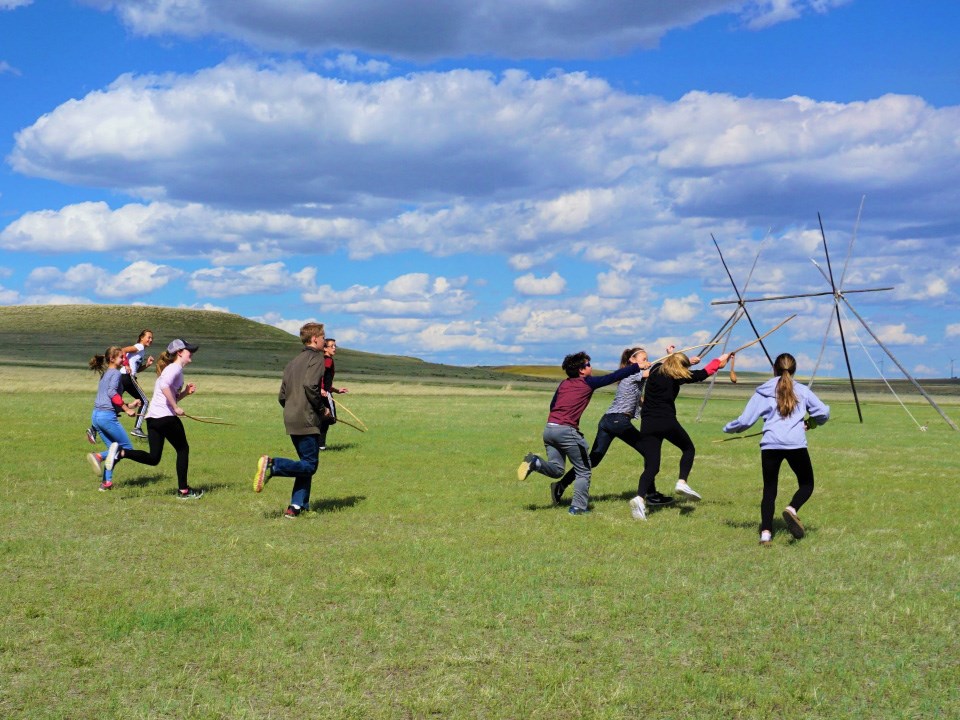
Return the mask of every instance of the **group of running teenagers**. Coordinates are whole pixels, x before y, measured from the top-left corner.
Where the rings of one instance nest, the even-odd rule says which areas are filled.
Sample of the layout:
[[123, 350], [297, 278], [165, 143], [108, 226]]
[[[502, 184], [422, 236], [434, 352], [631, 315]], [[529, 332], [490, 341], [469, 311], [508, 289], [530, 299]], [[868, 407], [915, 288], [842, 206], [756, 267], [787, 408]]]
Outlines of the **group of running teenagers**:
[[[196, 384], [184, 382], [183, 370], [192, 360], [199, 347], [180, 338], [171, 341], [155, 363], [157, 377], [150, 400], [137, 381], [138, 371], [154, 365], [154, 358], [145, 354], [154, 341], [154, 332], [145, 328], [132, 346], [109, 346], [103, 353], [92, 357], [87, 365], [101, 375], [87, 436], [90, 444], [96, 444], [98, 436], [106, 449], [87, 454], [88, 461], [100, 480], [100, 491], [112, 490], [114, 469], [119, 460], [128, 459], [150, 466], [159, 465], [166, 441], [176, 450], [177, 497], [187, 500], [201, 498], [203, 490], [189, 486], [189, 445], [181, 417], [186, 415], [179, 402], [196, 391]], [[309, 506], [310, 481], [317, 468], [317, 453], [326, 449], [326, 438], [329, 427], [336, 422], [336, 406], [332, 395], [348, 392], [346, 387], [334, 387], [336, 339], [326, 337], [321, 323], [308, 323], [300, 330], [305, 351], [287, 366], [279, 397], [280, 404], [284, 407], [285, 423], [300, 457], [296, 462], [269, 458], [258, 467], [260, 481], [255, 490], [260, 492], [267, 477], [286, 473], [295, 478], [292, 499], [283, 516], [296, 517]], [[148, 440], [149, 451], [136, 450], [119, 419], [121, 412], [137, 419], [131, 435]], [[301, 372], [294, 381], [290, 378], [293, 371]], [[134, 398], [129, 403], [123, 399], [125, 393]], [[147, 431], [141, 430], [145, 420]]]
[[[695, 445], [677, 418], [675, 400], [682, 385], [705, 380], [727, 365], [733, 354], [723, 354], [700, 369], [690, 370], [702, 360], [669, 347], [663, 359], [652, 365], [643, 347], [626, 348], [621, 355], [619, 370], [594, 378], [590, 356], [583, 351], [566, 356], [561, 364], [567, 378], [560, 383], [552, 399], [543, 438], [547, 457], [528, 454], [518, 468], [518, 478], [525, 479], [535, 471], [555, 480], [550, 485], [551, 502], [558, 504], [569, 485], [575, 486], [569, 514], [588, 514], [591, 471], [602, 462], [615, 437], [621, 439], [644, 458], [636, 496], [629, 501], [632, 517], [644, 521], [650, 508], [675, 502], [655, 488], [664, 439], [681, 451], [675, 494], [696, 501], [702, 497], [687, 483], [695, 459]], [[94, 444], [98, 435], [107, 449], [89, 453], [87, 458], [100, 479], [100, 491], [112, 489], [114, 465], [124, 458], [155, 467], [160, 462], [165, 441], [171, 443], [177, 454], [178, 498], [198, 499], [204, 492], [188, 485], [189, 447], [181, 418], [185, 414], [179, 402], [196, 391], [195, 383], [184, 383], [183, 370], [199, 347], [179, 338], [171, 341], [156, 363], [157, 378], [150, 401], [136, 380], [139, 369], [154, 366], [153, 358], [144, 354], [153, 342], [153, 332], [144, 329], [131, 347], [112, 346], [89, 360], [89, 367], [101, 375], [87, 439]], [[798, 478], [798, 489], [782, 514], [786, 527], [796, 539], [806, 534], [797, 513], [814, 491], [814, 475], [807, 447], [806, 431], [829, 420], [829, 408], [807, 387], [794, 381], [796, 360], [785, 352], [774, 360], [773, 377], [758, 387], [740, 416], [725, 425], [724, 432], [743, 432], [763, 417], [764, 423], [760, 444], [763, 493], [761, 504], [760, 544], [771, 544], [780, 466], [785, 460]], [[284, 517], [296, 517], [309, 507], [310, 484], [318, 464], [318, 452], [325, 449], [327, 428], [337, 420], [332, 395], [348, 391], [333, 387], [336, 340], [326, 338], [323, 324], [310, 322], [300, 329], [303, 351], [286, 366], [278, 399], [284, 410], [285, 427], [299, 456], [297, 461], [261, 455], [254, 478], [254, 490], [259, 493], [270, 476], [294, 477], [294, 489]], [[578, 424], [596, 389], [619, 382], [613, 402], [602, 417], [590, 452]], [[136, 450], [118, 419], [120, 412], [137, 418], [132, 434], [148, 439], [149, 451]], [[135, 398], [127, 404], [122, 397], [125, 392]], [[564, 474], [567, 458], [573, 467]]]
[[[695, 458], [695, 445], [677, 418], [675, 401], [683, 384], [702, 382], [727, 365], [733, 353], [723, 354], [700, 369], [690, 370], [702, 360], [697, 356], [690, 357], [670, 346], [664, 359], [652, 365], [644, 349], [636, 346], [622, 351], [619, 370], [594, 378], [590, 356], [583, 351], [566, 356], [561, 364], [567, 378], [560, 383], [552, 399], [543, 438], [545, 457], [528, 453], [518, 468], [518, 478], [524, 480], [534, 471], [555, 480], [550, 485], [550, 499], [556, 506], [571, 483], [574, 488], [569, 514], [578, 515], [589, 513], [589, 491], [592, 469], [598, 466], [616, 437], [641, 454], [644, 464], [635, 497], [628, 501], [633, 519], [646, 520], [650, 508], [674, 503], [674, 499], [659, 492], [654, 484], [661, 465], [661, 450], [664, 439], [677, 447], [681, 453], [675, 493], [685, 499], [700, 500], [702, 496], [687, 483]], [[814, 490], [814, 475], [807, 447], [806, 431], [829, 420], [829, 408], [807, 387], [794, 381], [796, 362], [792, 355], [783, 352], [773, 363], [773, 378], [759, 386], [739, 417], [723, 426], [724, 433], [744, 432], [762, 417], [764, 424], [760, 442], [763, 491], [761, 505], [760, 544], [771, 545], [780, 466], [785, 460], [797, 477], [798, 489], [781, 515], [792, 537], [802, 538], [806, 532], [797, 514]], [[596, 389], [619, 382], [613, 402], [601, 418], [591, 451], [578, 424]], [[564, 474], [566, 459], [572, 468]], [[639, 429], [632, 423], [639, 418]]]

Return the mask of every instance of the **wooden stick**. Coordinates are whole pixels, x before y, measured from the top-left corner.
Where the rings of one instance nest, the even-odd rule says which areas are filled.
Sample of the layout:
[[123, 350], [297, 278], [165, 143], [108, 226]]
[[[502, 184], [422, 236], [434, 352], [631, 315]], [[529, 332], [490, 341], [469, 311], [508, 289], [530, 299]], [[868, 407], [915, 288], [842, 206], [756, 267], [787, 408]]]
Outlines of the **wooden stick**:
[[730, 354], [736, 354], [760, 341], [774, 332], [798, 315], [795, 313], [783, 321], [763, 335], [744, 345], [731, 352]]
[[680, 350], [676, 350], [656, 360], [651, 362], [651, 366], [661, 362], [673, 354], [682, 353], [699, 348], [704, 349], [719, 344], [720, 340], [703, 345], [697, 345], [684, 348]]
[[714, 444], [737, 440], [740, 440], [759, 436], [763, 434], [762, 432], [758, 432], [746, 435], [741, 435], [733, 437], [716, 440], [713, 441]]
[[[362, 432], [368, 429], [365, 423], [360, 418], [338, 399], [334, 401], [336, 403], [337, 407], [346, 410], [363, 428]], [[339, 417], [337, 421], [340, 421]]]
[[361, 432], [366, 432], [366, 428], [362, 428], [354, 424], [349, 421], [342, 418], [337, 418], [337, 423], [342, 423], [357, 430]]
[[208, 424], [235, 426], [236, 423], [227, 422], [217, 418], [194, 416], [184, 413], [182, 417], [186, 417], [192, 420]]

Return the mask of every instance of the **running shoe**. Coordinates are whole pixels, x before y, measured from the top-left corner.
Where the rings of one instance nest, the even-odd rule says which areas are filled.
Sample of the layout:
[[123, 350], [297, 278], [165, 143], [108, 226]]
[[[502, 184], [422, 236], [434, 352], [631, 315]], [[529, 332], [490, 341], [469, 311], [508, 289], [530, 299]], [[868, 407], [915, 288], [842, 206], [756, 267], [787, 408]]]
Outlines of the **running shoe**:
[[701, 500], [701, 495], [694, 490], [683, 480], [678, 480], [675, 487], [675, 491], [687, 497], [696, 500]]
[[99, 491], [103, 492], [108, 491], [112, 489], [113, 485], [112, 481], [106, 480], [101, 482], [99, 487]]
[[519, 466], [517, 470], [517, 475], [519, 480], [525, 480], [533, 472], [539, 468], [540, 462], [536, 455], [528, 452], [523, 461]]
[[103, 472], [102, 459], [98, 453], [87, 453], [87, 458], [93, 468], [94, 472], [97, 476], [102, 476]]
[[268, 455], [264, 455], [259, 458], [253, 486], [254, 492], [258, 493], [262, 491], [268, 477], [269, 471], [271, 464], [271, 460]]
[[630, 508], [633, 519], [638, 520], [646, 520], [646, 511], [644, 499], [640, 496], [636, 496], [629, 501]]
[[284, 518], [291, 519], [295, 519], [301, 514], [302, 510], [301, 508], [296, 508], [291, 505], [286, 508], [283, 514]]
[[760, 533], [760, 537], [759, 544], [763, 546], [770, 546], [772, 543], [772, 535], [771, 531], [765, 530]]
[[130, 431], [131, 436], [142, 439], [146, 439], [148, 436], [142, 429], [136, 428]]
[[568, 512], [571, 515], [582, 515], [589, 514], [590, 510], [586, 508], [579, 508], [571, 506]]
[[560, 505], [564, 489], [561, 485], [560, 481], [555, 481], [550, 484], [550, 491], [551, 501], [553, 505]]
[[674, 498], [670, 496], [666, 496], [658, 492], [652, 492], [647, 494], [645, 501], [646, 505], [651, 506], [664, 506], [674, 503]]
[[189, 500], [198, 499], [203, 496], [204, 492], [201, 490], [191, 488], [187, 488], [182, 490], [178, 490], [177, 497], [182, 500]]
[[797, 514], [793, 507], [789, 506], [783, 511], [782, 516], [786, 524], [789, 531], [794, 538], [799, 539], [803, 538], [805, 535], [805, 530], [797, 515]]
[[92, 426], [87, 428], [86, 433], [86, 438], [90, 444], [97, 444], [96, 433], [96, 429]]

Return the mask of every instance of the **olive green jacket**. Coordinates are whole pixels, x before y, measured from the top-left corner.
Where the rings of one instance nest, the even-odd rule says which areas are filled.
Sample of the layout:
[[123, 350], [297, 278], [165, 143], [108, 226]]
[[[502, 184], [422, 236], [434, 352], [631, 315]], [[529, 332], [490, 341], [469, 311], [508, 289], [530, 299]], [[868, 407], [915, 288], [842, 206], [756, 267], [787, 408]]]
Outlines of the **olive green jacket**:
[[278, 398], [280, 404], [284, 410], [284, 422], [287, 435], [305, 435], [320, 434], [322, 407], [326, 404], [321, 395], [320, 390], [325, 367], [323, 352], [306, 346], [302, 352], [289, 362], [285, 368]]

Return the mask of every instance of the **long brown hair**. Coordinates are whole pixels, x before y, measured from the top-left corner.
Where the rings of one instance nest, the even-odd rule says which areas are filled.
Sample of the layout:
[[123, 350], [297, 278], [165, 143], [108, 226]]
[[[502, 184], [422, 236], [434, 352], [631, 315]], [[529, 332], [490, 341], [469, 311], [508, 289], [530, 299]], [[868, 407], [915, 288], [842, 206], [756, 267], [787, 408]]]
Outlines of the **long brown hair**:
[[776, 389], [776, 400], [778, 413], [785, 418], [790, 416], [795, 410], [798, 404], [798, 400], [795, 393], [793, 376], [796, 371], [796, 361], [794, 357], [786, 352], [778, 355], [774, 363], [774, 374], [779, 377]]
[[159, 355], [156, 365], [156, 372], [159, 376], [167, 366], [176, 360], [178, 352], [171, 353], [165, 350]]
[[101, 354], [94, 355], [88, 362], [88, 367], [93, 371], [97, 372], [102, 376], [105, 372], [110, 364], [116, 356], [122, 353], [122, 348], [118, 346], [110, 346]]
[[645, 352], [644, 348], [641, 347], [625, 348], [621, 355], [619, 368], [625, 367], [630, 364], [630, 358], [634, 355], [639, 352]]

